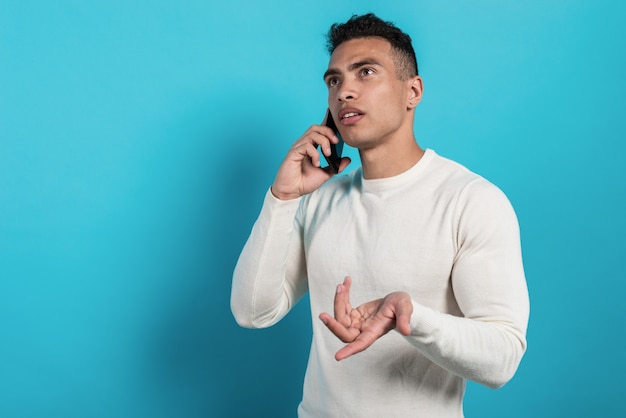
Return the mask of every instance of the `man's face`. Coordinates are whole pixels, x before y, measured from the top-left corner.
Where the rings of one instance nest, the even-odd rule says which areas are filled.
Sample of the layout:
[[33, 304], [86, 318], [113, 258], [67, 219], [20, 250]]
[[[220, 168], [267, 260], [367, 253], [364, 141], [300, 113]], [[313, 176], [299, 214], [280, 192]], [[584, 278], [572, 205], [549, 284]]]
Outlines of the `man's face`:
[[[409, 95], [406, 82], [398, 79], [391, 46], [389, 42], [381, 38], [372, 37], [349, 40], [339, 45], [332, 54], [324, 79], [328, 88], [328, 103], [341, 135], [347, 144], [363, 150], [375, 147], [393, 138], [402, 126], [406, 126], [408, 115], [407, 103]], [[412, 130], [412, 119], [409, 124]]]

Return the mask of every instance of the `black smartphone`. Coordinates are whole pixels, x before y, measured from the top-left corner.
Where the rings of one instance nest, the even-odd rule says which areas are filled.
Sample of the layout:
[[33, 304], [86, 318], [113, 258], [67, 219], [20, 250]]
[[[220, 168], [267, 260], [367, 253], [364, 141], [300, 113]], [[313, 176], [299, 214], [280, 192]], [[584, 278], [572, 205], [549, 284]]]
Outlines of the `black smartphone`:
[[344, 143], [339, 132], [331, 114], [330, 109], [327, 109], [325, 121], [325, 125], [332, 129], [340, 141], [336, 144], [331, 143], [331, 154], [328, 156], [322, 153], [335, 174], [339, 173], [339, 167]]

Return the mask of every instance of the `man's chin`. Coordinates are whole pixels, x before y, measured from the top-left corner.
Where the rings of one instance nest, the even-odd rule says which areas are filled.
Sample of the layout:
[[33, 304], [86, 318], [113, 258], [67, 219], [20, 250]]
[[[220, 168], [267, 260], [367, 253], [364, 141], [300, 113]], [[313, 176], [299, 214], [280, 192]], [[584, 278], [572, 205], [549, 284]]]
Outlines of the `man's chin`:
[[344, 143], [349, 146], [357, 149], [361, 151], [365, 151], [376, 147], [377, 141], [371, 139], [359, 138], [351, 138], [345, 139], [344, 137]]

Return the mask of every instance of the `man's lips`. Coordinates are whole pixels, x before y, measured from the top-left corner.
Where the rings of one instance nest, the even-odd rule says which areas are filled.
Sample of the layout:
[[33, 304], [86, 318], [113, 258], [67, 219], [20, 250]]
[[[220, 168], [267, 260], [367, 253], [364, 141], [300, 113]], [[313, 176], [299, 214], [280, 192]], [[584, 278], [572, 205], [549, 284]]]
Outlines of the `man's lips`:
[[352, 108], [348, 108], [340, 110], [339, 115], [340, 123], [344, 125], [351, 125], [359, 121], [364, 115], [364, 113], [358, 109]]

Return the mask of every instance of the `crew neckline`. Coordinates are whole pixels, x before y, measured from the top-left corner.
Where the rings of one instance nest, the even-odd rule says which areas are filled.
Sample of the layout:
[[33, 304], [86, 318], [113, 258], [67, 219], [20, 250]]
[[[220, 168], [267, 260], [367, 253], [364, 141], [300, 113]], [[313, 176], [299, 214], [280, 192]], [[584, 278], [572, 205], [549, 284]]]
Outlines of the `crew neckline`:
[[400, 187], [407, 183], [414, 181], [434, 157], [436, 154], [434, 150], [427, 148], [418, 162], [407, 170], [395, 176], [377, 179], [365, 179], [363, 176], [362, 167], [360, 174], [364, 192], [377, 192]]

